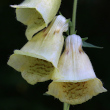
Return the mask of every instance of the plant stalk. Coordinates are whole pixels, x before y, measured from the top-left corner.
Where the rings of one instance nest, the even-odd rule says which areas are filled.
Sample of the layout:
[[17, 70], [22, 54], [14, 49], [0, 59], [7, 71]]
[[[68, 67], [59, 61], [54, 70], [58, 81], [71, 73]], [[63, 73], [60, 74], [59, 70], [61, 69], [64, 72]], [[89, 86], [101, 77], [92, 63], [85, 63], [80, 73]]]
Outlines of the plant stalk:
[[71, 36], [72, 34], [76, 34], [76, 29], [75, 31], [76, 23], [76, 17], [77, 5], [77, 1], [79, 0], [74, 0], [73, 4], [73, 8], [72, 21], [72, 26], [70, 28], [70, 32]]
[[69, 110], [70, 106], [70, 104], [66, 103], [64, 103], [64, 106], [63, 110]]

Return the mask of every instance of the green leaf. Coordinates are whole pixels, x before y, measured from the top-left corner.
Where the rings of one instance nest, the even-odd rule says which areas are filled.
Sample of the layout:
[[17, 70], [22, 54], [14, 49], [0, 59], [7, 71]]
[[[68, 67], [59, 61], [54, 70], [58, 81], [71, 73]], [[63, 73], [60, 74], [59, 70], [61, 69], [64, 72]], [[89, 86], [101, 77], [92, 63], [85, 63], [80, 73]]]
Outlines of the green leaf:
[[83, 42], [83, 47], [84, 47], [97, 48], [102, 49], [103, 47], [96, 46], [92, 44], [88, 43], [84, 41]]

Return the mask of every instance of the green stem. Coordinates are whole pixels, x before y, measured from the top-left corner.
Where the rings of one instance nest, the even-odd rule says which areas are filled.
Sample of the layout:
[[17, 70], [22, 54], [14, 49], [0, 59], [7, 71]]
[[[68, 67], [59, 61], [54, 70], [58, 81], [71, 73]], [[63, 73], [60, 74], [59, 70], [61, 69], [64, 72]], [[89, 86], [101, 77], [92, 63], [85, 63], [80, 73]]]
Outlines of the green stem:
[[71, 35], [77, 33], [75, 32], [76, 20], [76, 15], [77, 5], [77, 1], [79, 0], [74, 0], [73, 4], [73, 8], [72, 21], [72, 25], [70, 29], [70, 33]]
[[64, 107], [63, 110], [69, 110], [70, 106], [70, 104], [64, 103]]

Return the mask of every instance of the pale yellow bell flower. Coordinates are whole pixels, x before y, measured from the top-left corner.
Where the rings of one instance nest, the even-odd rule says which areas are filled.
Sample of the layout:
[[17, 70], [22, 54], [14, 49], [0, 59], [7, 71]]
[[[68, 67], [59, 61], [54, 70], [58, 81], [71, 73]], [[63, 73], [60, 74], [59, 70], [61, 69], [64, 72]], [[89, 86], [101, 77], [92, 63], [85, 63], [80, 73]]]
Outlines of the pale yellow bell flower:
[[94, 96], [95, 96], [100, 93], [108, 91], [103, 87], [103, 86], [101, 81], [98, 78], [97, 79], [95, 74], [91, 63], [88, 57], [84, 51], [82, 49], [82, 40], [80, 36], [73, 34], [75, 35], [71, 35], [66, 38], [66, 44], [65, 49], [63, 53], [60, 58], [58, 66], [59, 72], [54, 73], [52, 77], [53, 81], [49, 86], [47, 94], [54, 96], [54, 97], [59, 99], [62, 103], [63, 102], [74, 105], [83, 103], [84, 102], [90, 99]]
[[58, 62], [62, 49], [64, 41], [64, 39], [62, 33], [68, 29], [68, 25], [67, 20], [62, 16], [60, 15], [54, 18], [54, 19], [49, 26], [34, 36], [31, 40], [27, 42], [21, 50], [15, 50], [13, 55], [11, 55], [9, 61], [8, 60], [8, 65], [9, 65], [15, 69], [16, 70], [20, 72], [21, 72], [22, 76], [28, 83], [33, 84], [37, 83], [38, 82], [42, 82], [50, 79], [52, 74], [55, 72], [57, 72], [57, 66]]
[[93, 68], [88, 56], [87, 55], [82, 49], [82, 40], [80, 36], [74, 34], [72, 35], [71, 35], [66, 38], [66, 42], [65, 49], [63, 53], [60, 58], [58, 66], [59, 72], [54, 74], [53, 73], [52, 79], [53, 81], [58, 82], [81, 82], [96, 78], [96, 76], [94, 72]]
[[61, 2], [61, 0], [23, 0], [25, 1], [18, 5], [11, 5], [11, 7], [16, 8], [16, 14], [17, 20], [26, 25], [27, 25], [26, 36], [28, 40], [31, 40], [32, 36], [39, 31], [45, 27], [47, 27], [48, 23], [50, 23], [56, 14], [60, 6]]
[[72, 105], [81, 104], [87, 101], [93, 97], [94, 96], [98, 95], [100, 93], [108, 91], [103, 87], [103, 86], [101, 81], [97, 78], [83, 82], [76, 82], [78, 83], [70, 82], [54, 82], [50, 83], [47, 94], [54, 96], [54, 97], [59, 99], [62, 102], [64, 102]]

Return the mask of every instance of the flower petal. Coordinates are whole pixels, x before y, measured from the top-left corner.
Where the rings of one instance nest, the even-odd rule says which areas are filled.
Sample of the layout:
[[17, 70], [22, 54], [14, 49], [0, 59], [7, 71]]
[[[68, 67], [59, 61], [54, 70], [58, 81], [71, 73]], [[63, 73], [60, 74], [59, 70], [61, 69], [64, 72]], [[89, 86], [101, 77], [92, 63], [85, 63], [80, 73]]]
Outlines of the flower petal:
[[45, 27], [47, 27], [47, 26], [52, 20], [56, 14], [60, 6], [61, 2], [61, 0], [25, 0], [25, 1], [18, 5], [11, 5], [11, 7], [16, 8], [16, 12], [17, 20], [28, 26], [26, 32], [26, 36], [28, 40], [31, 40], [32, 36], [39, 31]]
[[94, 96], [98, 95], [100, 93], [108, 91], [102, 86], [102, 82], [97, 78], [95, 78], [95, 79], [83, 82], [76, 82], [78, 83], [70, 82], [53, 82], [49, 85], [48, 92], [45, 92], [48, 94], [54, 96], [54, 97], [59, 99], [61, 102], [65, 102], [69, 104], [76, 105], [76, 104], [80, 104], [87, 101], [93, 97]]

